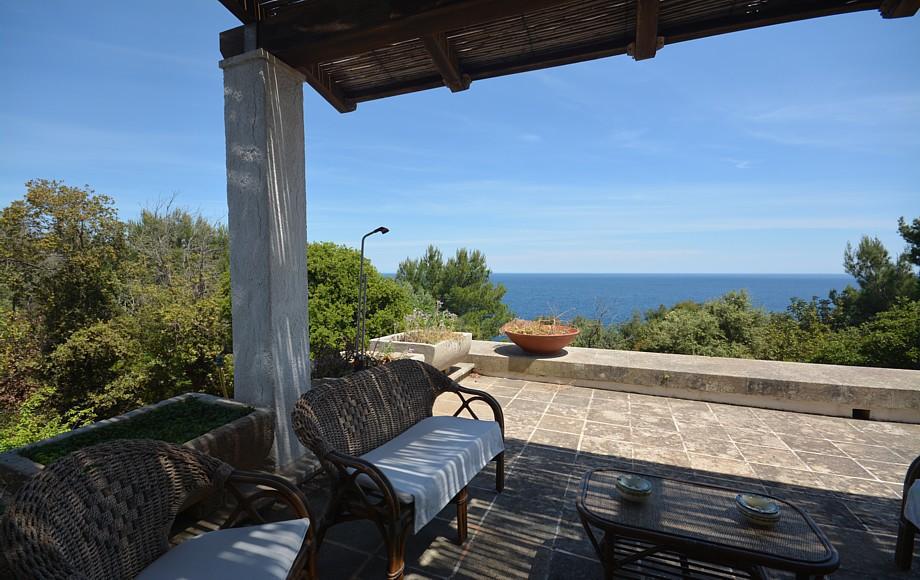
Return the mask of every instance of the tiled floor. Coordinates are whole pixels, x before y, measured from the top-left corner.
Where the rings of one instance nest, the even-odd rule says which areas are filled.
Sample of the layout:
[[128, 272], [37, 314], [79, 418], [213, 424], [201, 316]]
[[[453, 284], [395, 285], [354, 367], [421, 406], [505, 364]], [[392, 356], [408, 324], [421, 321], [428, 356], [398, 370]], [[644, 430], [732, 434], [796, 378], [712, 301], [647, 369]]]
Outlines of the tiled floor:
[[[892, 566], [901, 483], [909, 462], [920, 453], [920, 425], [858, 421], [525, 381], [473, 376], [463, 384], [491, 392], [505, 410], [508, 469], [505, 492], [496, 495], [492, 468], [473, 481], [468, 541], [462, 547], [455, 544], [452, 506], [409, 541], [407, 564], [410, 578], [600, 578], [600, 567], [580, 525], [573, 498], [583, 472], [592, 467], [609, 465], [766, 493], [790, 500], [810, 513], [838, 549], [843, 564], [834, 578], [908, 578]], [[333, 528], [319, 554], [319, 570], [323, 578], [383, 578], [386, 574], [380, 534], [368, 523], [349, 523]], [[435, 412], [452, 413], [451, 401], [439, 400]], [[914, 572], [920, 578], [920, 556], [914, 563]]]

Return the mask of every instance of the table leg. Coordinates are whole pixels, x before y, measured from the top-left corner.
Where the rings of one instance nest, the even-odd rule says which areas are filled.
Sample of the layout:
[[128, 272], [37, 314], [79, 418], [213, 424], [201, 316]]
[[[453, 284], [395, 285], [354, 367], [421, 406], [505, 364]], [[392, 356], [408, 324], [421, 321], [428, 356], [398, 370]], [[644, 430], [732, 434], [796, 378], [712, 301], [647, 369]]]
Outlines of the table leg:
[[602, 563], [604, 570], [604, 576], [605, 580], [613, 580], [616, 567], [615, 550], [615, 536], [609, 533], [605, 532], [602, 538], [601, 544], [602, 550]]

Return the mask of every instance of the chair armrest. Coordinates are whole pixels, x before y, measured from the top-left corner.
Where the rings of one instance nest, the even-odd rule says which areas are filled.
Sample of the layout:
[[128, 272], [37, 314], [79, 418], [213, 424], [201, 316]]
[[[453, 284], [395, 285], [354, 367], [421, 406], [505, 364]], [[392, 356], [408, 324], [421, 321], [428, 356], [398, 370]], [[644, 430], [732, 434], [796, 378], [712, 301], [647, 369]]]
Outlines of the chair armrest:
[[[285, 504], [297, 518], [309, 518], [312, 523], [316, 521], [302, 492], [287, 480], [276, 475], [265, 473], [234, 470], [226, 480], [225, 486], [235, 497], [238, 505], [234, 513], [226, 520], [224, 528], [237, 524], [244, 512], [260, 523], [264, 523], [264, 519], [258, 511], [258, 505], [262, 500], [269, 499], [273, 502], [279, 501]], [[240, 489], [239, 485], [250, 485], [257, 486], [257, 490], [247, 495]]]
[[[457, 393], [462, 403], [460, 407], [454, 412], [453, 416], [458, 416], [466, 409], [474, 419], [479, 420], [479, 417], [475, 413], [471, 407], [471, 403], [478, 401], [483, 401], [491, 408], [494, 419], [499, 425], [504, 438], [504, 418], [501, 406], [495, 398], [490, 394], [484, 391], [470, 388], [454, 383], [452, 391]], [[465, 398], [464, 395], [471, 395]]]
[[[335, 451], [329, 451], [324, 459], [330, 461], [336, 468], [339, 474], [340, 484], [359, 497], [368, 507], [377, 508], [382, 508], [393, 521], [399, 518], [401, 508], [395, 491], [391, 483], [384, 473], [371, 463], [360, 458]], [[367, 494], [365, 490], [357, 480], [361, 475], [365, 475], [373, 482], [381, 496], [380, 502], [375, 503]]]

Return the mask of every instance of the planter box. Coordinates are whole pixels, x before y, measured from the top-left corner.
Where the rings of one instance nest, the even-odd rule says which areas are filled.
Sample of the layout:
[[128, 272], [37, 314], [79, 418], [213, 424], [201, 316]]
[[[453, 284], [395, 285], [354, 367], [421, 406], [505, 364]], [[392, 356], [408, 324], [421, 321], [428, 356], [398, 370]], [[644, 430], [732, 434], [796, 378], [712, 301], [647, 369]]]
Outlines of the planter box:
[[395, 352], [409, 352], [422, 355], [425, 362], [443, 371], [464, 360], [469, 352], [472, 341], [472, 333], [456, 332], [454, 338], [445, 340], [435, 344], [431, 344], [401, 341], [402, 333], [371, 339], [370, 346], [370, 351], [386, 352], [388, 349]]
[[[250, 413], [231, 422], [211, 430], [183, 444], [206, 453], [228, 463], [238, 469], [253, 469], [265, 467], [274, 439], [274, 422], [272, 412], [257, 408]], [[126, 421], [164, 406], [193, 398], [205, 403], [236, 408], [249, 406], [239, 402], [201, 393], [188, 393], [128, 412], [115, 418], [103, 420], [23, 447], [10, 450], [0, 454], [0, 483], [9, 493], [13, 493], [29, 479], [41, 471], [45, 466], [20, 454], [20, 452], [63, 440], [78, 434], [89, 432], [112, 424]]]

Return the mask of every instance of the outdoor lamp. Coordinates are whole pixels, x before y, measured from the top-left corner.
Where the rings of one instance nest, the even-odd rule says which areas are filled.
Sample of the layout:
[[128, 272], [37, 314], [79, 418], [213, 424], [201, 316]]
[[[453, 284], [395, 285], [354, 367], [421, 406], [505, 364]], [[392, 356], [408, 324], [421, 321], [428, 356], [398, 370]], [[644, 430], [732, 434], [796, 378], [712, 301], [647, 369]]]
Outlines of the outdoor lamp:
[[385, 234], [389, 232], [388, 227], [381, 226], [364, 235], [361, 239], [359, 274], [358, 318], [357, 323], [355, 345], [355, 362], [356, 366], [363, 367], [365, 360], [365, 350], [364, 350], [366, 314], [366, 278], [364, 274], [364, 252], [365, 240], [376, 233]]

